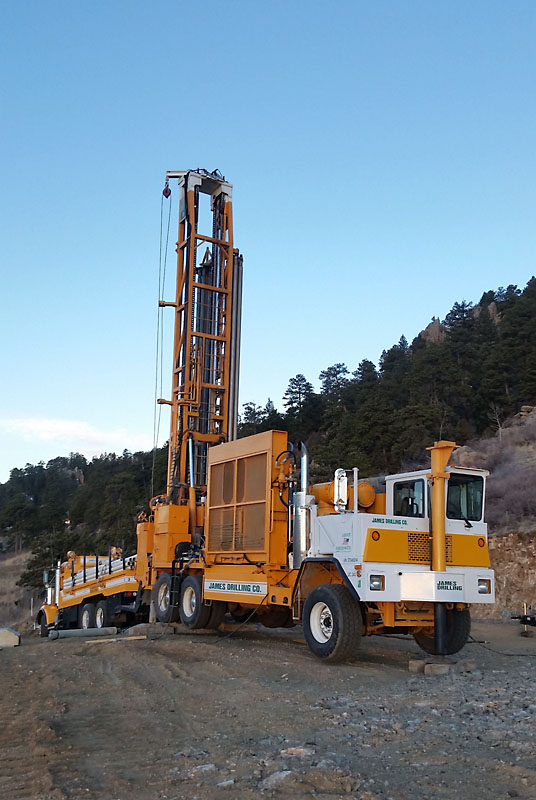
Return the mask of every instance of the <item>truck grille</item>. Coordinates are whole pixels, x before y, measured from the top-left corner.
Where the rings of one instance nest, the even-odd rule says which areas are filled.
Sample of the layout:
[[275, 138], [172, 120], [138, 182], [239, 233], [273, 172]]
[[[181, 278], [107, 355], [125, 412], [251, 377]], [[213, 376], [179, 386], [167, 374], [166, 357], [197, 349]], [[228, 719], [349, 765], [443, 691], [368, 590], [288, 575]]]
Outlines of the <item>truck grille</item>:
[[[408, 533], [408, 560], [411, 562], [421, 562], [429, 563], [430, 557], [429, 535], [426, 533]], [[446, 534], [446, 563], [452, 563], [452, 536]]]

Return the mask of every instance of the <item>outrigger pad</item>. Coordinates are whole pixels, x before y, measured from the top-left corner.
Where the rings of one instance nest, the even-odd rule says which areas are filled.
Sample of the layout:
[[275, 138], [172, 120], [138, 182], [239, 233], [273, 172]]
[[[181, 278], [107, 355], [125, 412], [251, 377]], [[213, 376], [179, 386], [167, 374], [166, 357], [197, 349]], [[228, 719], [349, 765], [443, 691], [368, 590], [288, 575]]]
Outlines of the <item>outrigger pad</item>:
[[21, 638], [20, 634], [12, 629], [7, 627], [3, 628], [0, 628], [0, 648], [7, 647], [12, 647], [19, 646]]

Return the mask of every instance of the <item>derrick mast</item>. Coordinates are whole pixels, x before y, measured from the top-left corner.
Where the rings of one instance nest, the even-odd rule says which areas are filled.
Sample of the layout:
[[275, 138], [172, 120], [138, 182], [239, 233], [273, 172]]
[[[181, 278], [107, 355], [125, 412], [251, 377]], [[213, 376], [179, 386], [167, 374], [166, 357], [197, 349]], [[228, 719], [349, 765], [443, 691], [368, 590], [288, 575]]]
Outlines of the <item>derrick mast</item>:
[[[158, 400], [171, 406], [171, 415], [167, 483], [167, 503], [190, 506], [190, 534], [195, 528], [195, 510], [197, 499], [206, 491], [207, 475], [207, 454], [209, 446], [237, 438], [237, 429], [242, 277], [242, 258], [233, 243], [232, 187], [218, 171], [199, 170], [167, 172], [164, 196], [168, 198], [171, 192], [169, 182], [177, 178], [179, 189], [179, 214], [176, 292], [174, 302], [159, 301], [161, 306], [173, 306], [175, 316], [173, 354], [172, 400]], [[202, 206], [209, 196], [210, 214], [204, 214]], [[209, 230], [201, 230], [206, 219]]]

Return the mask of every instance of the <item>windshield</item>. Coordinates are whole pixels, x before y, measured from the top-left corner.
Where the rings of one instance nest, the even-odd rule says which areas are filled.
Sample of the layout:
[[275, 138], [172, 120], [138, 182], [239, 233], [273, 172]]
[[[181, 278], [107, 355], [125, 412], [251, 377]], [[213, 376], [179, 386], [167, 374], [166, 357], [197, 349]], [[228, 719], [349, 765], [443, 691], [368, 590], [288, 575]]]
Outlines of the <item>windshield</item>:
[[483, 480], [482, 476], [465, 475], [452, 473], [448, 482], [447, 518], [474, 521], [480, 521], [482, 517], [483, 501]]

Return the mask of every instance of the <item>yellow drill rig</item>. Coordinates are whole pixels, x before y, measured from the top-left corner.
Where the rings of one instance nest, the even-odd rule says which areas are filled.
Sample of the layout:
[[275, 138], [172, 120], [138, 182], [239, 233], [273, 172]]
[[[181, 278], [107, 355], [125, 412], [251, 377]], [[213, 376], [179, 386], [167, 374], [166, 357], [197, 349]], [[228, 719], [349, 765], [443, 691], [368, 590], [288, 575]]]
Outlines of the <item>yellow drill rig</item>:
[[[303, 443], [291, 444], [284, 431], [270, 431], [237, 440], [237, 426], [242, 274], [242, 259], [233, 242], [232, 188], [218, 172], [195, 171], [167, 172], [164, 194], [168, 198], [176, 180], [179, 192], [176, 299], [159, 304], [172, 308], [175, 316], [171, 398], [158, 401], [171, 407], [167, 492], [152, 499], [148, 513], [140, 516], [137, 528], [137, 553], [127, 558], [118, 550], [105, 556], [79, 556], [73, 553], [59, 567], [38, 621], [45, 636], [51, 627], [101, 627], [115, 619], [148, 618], [151, 608], [159, 622], [179, 621], [191, 628], [219, 628], [227, 611], [240, 620], [252, 615], [267, 628], [301, 624], [311, 652], [324, 660], [339, 661], [355, 656], [362, 635], [409, 633], [427, 653], [452, 654], [464, 647], [470, 632], [470, 603], [494, 603], [494, 576], [490, 566], [484, 510], [486, 471], [448, 466], [455, 442], [439, 441], [432, 445], [430, 469], [386, 476], [384, 492], [359, 477], [357, 468], [336, 470], [331, 483], [310, 485], [307, 449]], [[200, 202], [206, 194], [211, 202], [212, 231], [199, 232]]]

